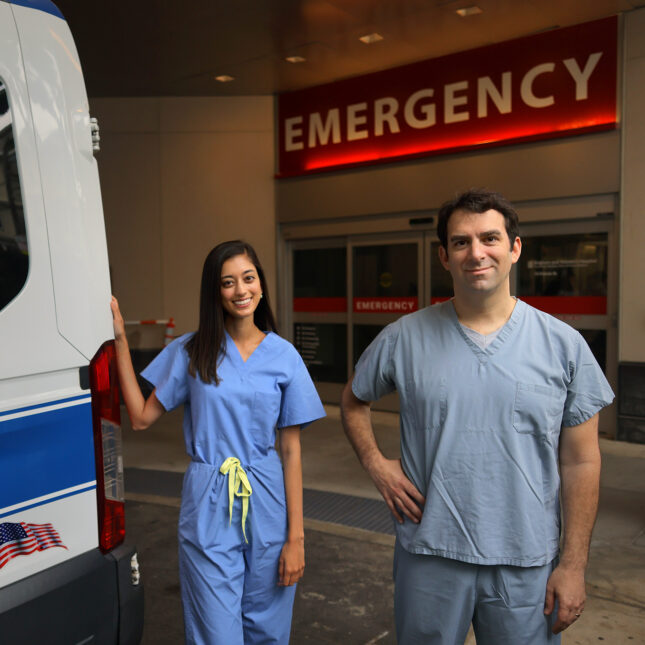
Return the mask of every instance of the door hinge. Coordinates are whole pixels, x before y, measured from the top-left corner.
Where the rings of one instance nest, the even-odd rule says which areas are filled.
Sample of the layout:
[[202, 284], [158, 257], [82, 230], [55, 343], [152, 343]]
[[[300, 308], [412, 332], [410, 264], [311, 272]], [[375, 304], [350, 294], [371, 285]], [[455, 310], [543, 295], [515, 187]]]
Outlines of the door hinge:
[[90, 127], [91, 131], [92, 147], [94, 152], [100, 151], [100, 134], [98, 122], [96, 118], [90, 116]]

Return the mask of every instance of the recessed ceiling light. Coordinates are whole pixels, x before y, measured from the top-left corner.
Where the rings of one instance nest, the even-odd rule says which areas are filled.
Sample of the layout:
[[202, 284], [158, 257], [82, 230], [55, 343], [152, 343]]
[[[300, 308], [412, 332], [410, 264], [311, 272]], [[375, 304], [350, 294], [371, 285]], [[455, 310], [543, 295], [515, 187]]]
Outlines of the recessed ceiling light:
[[229, 75], [219, 75], [214, 77], [216, 81], [224, 83], [233, 81], [234, 79], [235, 78]]
[[455, 11], [459, 16], [464, 17], [481, 14], [484, 11], [480, 7], [476, 6], [469, 6], [471, 7], [462, 8]]
[[365, 44], [372, 44], [381, 41], [385, 38], [383, 36], [376, 32], [370, 34], [364, 35], [358, 39]]
[[306, 58], [305, 58], [301, 56], [289, 56], [284, 59], [288, 62], [294, 64], [302, 63], [306, 61]]

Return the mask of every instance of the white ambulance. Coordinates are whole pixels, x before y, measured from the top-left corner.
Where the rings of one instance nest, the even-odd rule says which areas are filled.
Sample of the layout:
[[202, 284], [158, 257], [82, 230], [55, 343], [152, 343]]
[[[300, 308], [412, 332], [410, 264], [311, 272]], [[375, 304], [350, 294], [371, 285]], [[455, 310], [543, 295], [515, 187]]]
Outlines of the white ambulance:
[[125, 529], [119, 405], [109, 304], [110, 292], [107, 250], [96, 161], [93, 153], [99, 134], [91, 120], [80, 62], [67, 24], [55, 5], [47, 0], [0, 0], [0, 642], [128, 645], [140, 642], [143, 622], [143, 590], [140, 584], [136, 551], [124, 543]]

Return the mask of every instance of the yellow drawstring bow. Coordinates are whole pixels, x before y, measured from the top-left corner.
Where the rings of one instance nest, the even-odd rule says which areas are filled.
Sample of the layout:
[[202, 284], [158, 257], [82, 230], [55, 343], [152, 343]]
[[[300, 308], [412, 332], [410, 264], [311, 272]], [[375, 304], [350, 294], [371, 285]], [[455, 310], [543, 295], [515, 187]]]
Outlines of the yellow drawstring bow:
[[234, 499], [235, 496], [242, 497], [242, 526], [245, 542], [249, 543], [245, 532], [245, 525], [248, 512], [249, 498], [252, 493], [252, 489], [246, 473], [242, 467], [238, 458], [230, 457], [225, 460], [220, 468], [221, 473], [228, 476], [229, 502], [229, 525], [231, 524]]

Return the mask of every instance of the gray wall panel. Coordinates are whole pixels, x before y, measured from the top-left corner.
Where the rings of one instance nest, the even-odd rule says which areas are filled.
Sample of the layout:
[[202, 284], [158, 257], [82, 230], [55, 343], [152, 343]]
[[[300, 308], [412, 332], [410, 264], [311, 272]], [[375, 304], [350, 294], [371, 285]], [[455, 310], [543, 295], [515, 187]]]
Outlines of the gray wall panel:
[[276, 185], [277, 217], [280, 222], [288, 222], [423, 210], [436, 208], [456, 191], [475, 186], [485, 186], [500, 191], [512, 200], [521, 201], [618, 192], [620, 185], [620, 139], [618, 130], [568, 138], [554, 141], [525, 144], [364, 168], [316, 174], [311, 176], [278, 180]]

